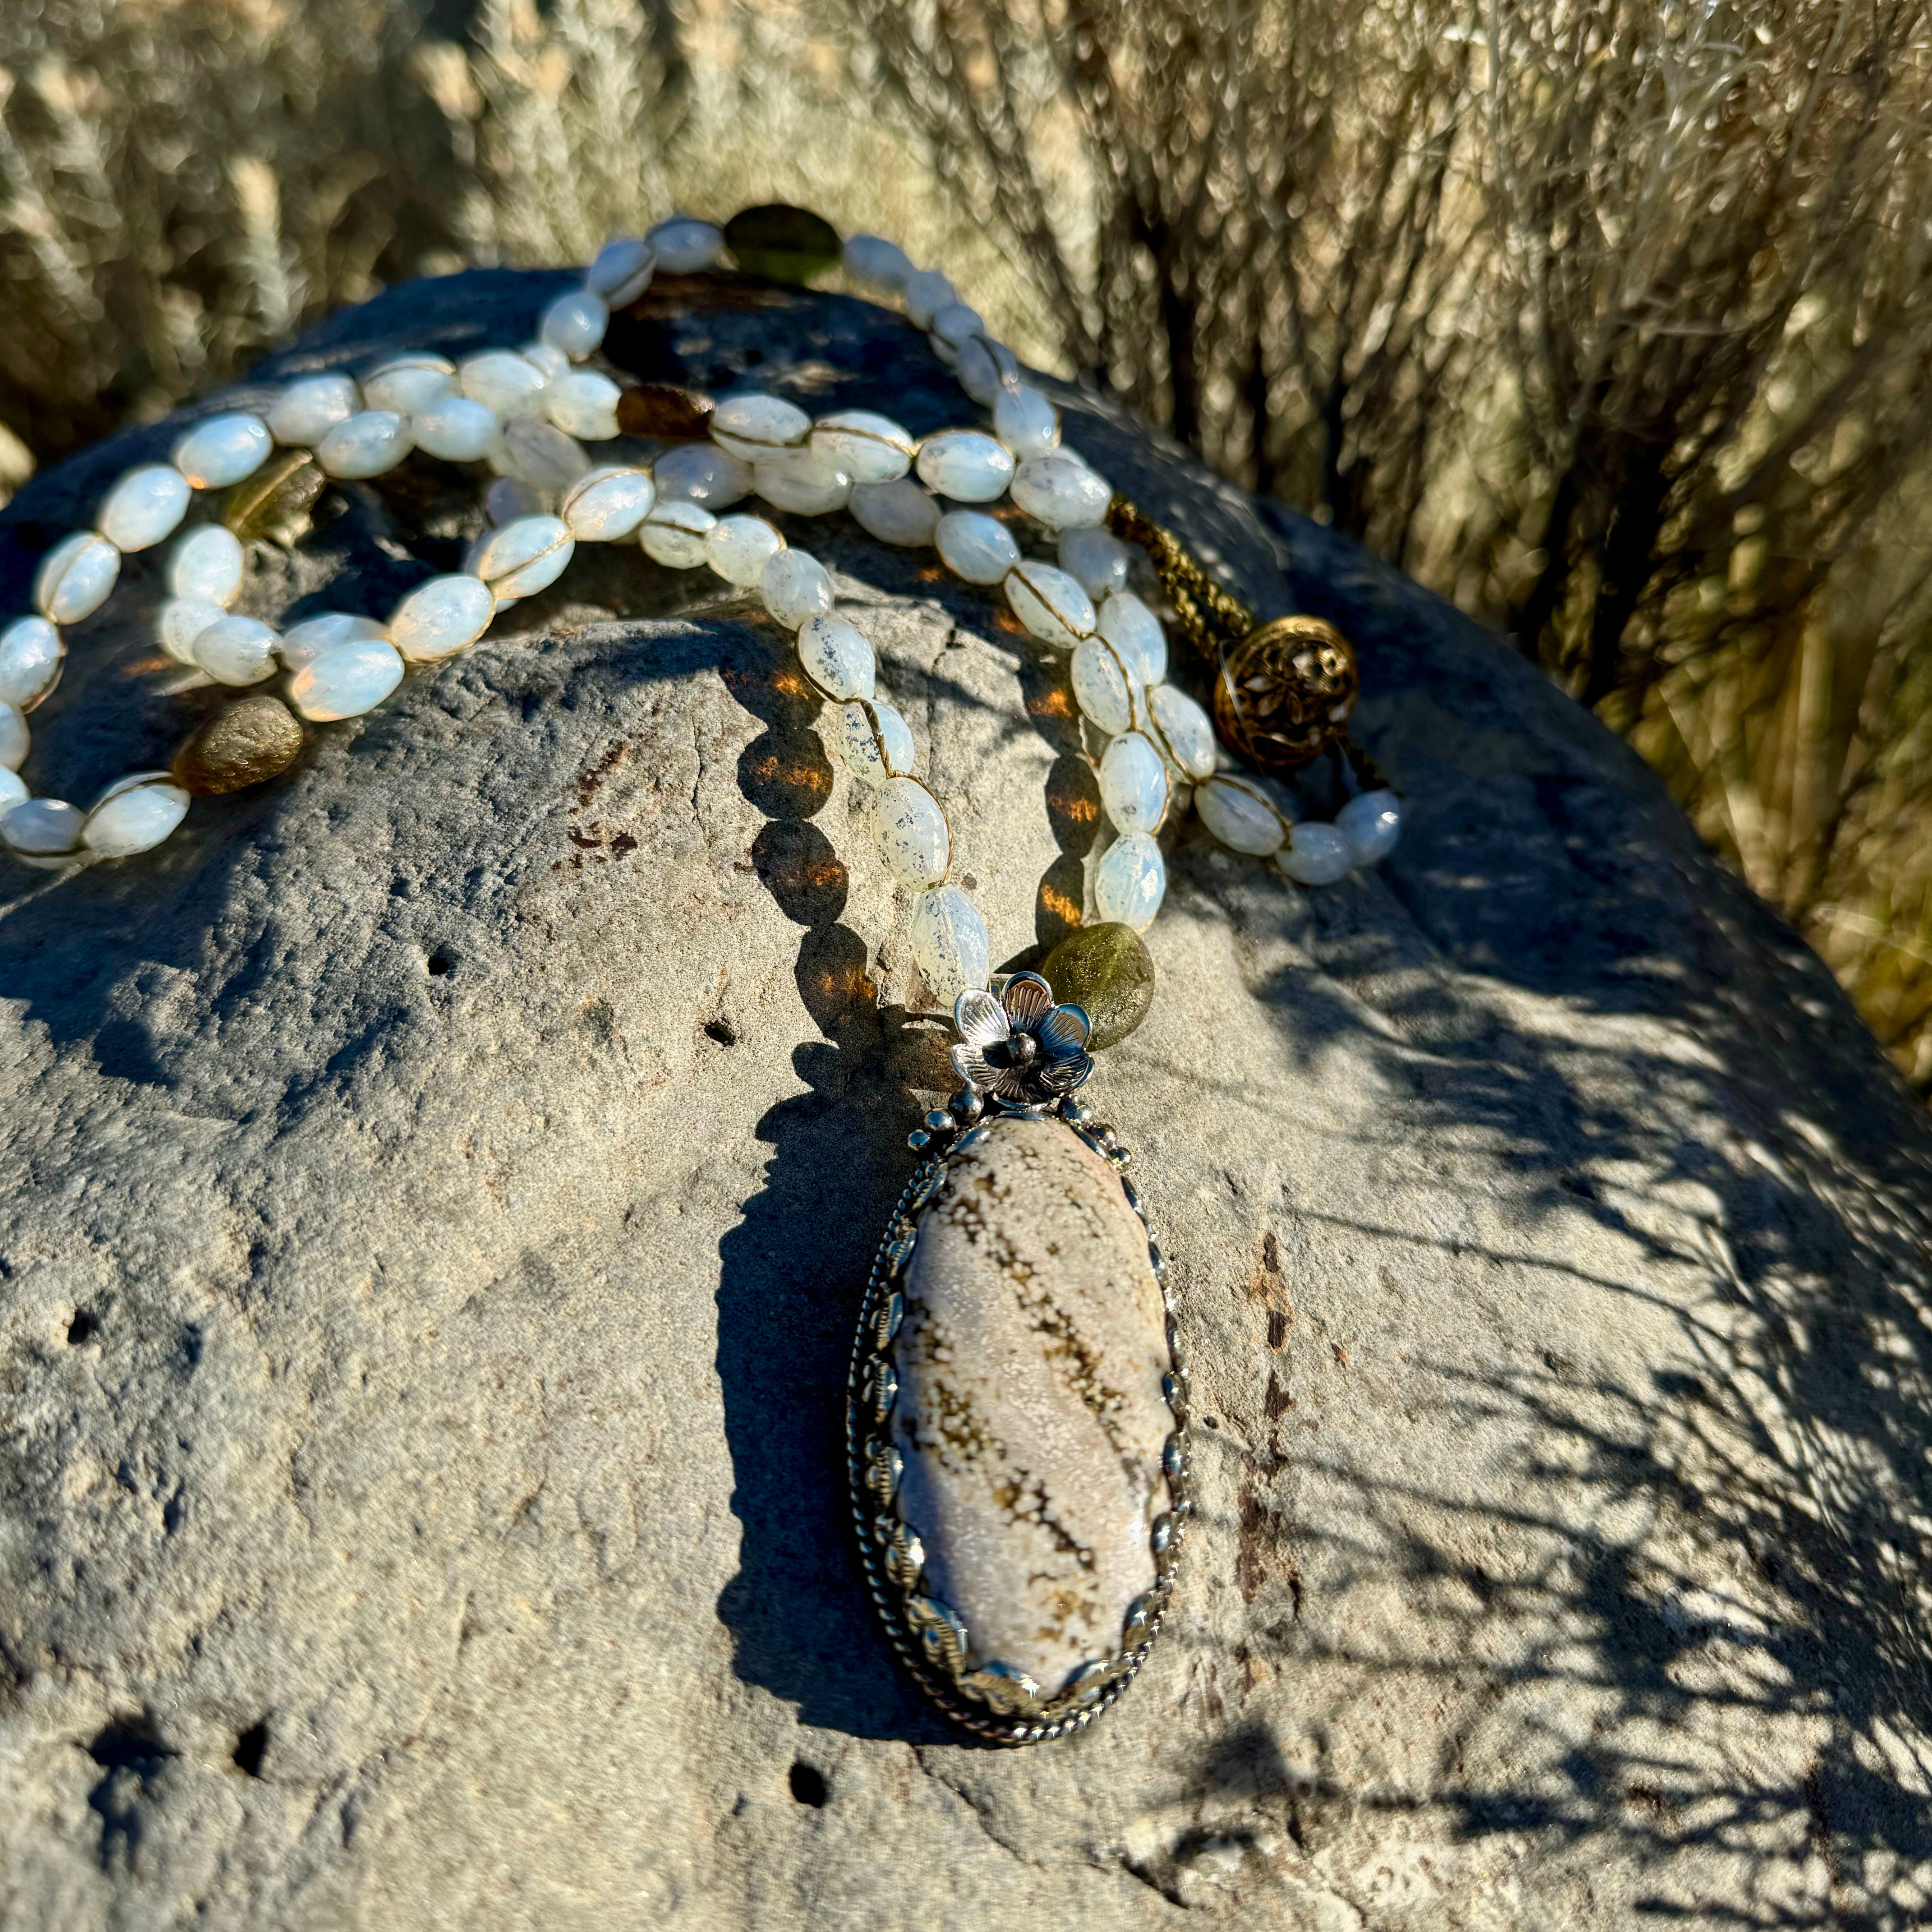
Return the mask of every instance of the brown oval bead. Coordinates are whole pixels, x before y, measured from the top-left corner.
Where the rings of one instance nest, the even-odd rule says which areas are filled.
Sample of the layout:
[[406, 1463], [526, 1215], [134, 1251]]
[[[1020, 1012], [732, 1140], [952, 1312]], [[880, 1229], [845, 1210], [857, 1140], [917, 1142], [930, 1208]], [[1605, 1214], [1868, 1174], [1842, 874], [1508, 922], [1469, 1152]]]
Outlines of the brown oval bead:
[[262, 538], [291, 548], [308, 530], [310, 510], [327, 485], [327, 478], [308, 450], [287, 450], [230, 490], [224, 502], [223, 521], [243, 543]]
[[708, 436], [714, 404], [710, 398], [678, 385], [653, 382], [626, 388], [620, 394], [616, 412], [619, 428], [625, 434], [673, 440], [701, 440]]
[[1058, 1003], [1078, 1004], [1087, 1012], [1092, 1030], [1087, 1043], [1090, 1051], [1103, 1051], [1138, 1029], [1150, 1010], [1155, 991], [1155, 968], [1141, 936], [1124, 923], [1106, 922], [1076, 928], [1053, 948], [1040, 968]]
[[215, 796], [261, 782], [285, 770], [301, 752], [304, 741], [303, 727], [290, 709], [275, 697], [260, 692], [240, 698], [204, 722], [178, 749], [171, 768], [175, 782], [194, 795]]
[[768, 204], [745, 209], [734, 216], [724, 229], [724, 238], [741, 270], [800, 286], [838, 263], [842, 248], [837, 232], [824, 218], [809, 211], [787, 204]]
[[1212, 701], [1214, 725], [1222, 742], [1237, 755], [1264, 770], [1288, 770], [1309, 762], [1342, 734], [1360, 692], [1358, 670], [1352, 648], [1335, 627], [1314, 616], [1296, 615], [1275, 620], [1257, 629], [1229, 652], [1214, 682]]

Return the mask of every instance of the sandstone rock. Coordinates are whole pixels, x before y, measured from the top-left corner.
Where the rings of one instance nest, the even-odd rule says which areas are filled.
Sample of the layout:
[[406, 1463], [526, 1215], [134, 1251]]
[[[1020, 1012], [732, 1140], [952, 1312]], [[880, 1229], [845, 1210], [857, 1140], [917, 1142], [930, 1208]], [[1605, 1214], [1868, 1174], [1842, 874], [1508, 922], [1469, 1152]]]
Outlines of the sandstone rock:
[[941, 1192], [923, 1210], [904, 1286], [905, 1319], [895, 1351], [900, 1387], [892, 1429], [905, 1461], [898, 1513], [924, 1545], [927, 1588], [964, 1621], [969, 1668], [1012, 1666], [1052, 1695], [1084, 1666], [1119, 1652], [1128, 1611], [1156, 1581], [1150, 1534], [1167, 1499], [1161, 1456], [1175, 1425], [1161, 1391], [1169, 1363], [1160, 1290], [1148, 1263], [1147, 1233], [1104, 1161], [1054, 1122], [993, 1119], [984, 1142], [956, 1156]]
[[[905, 1685], [856, 1582], [844, 1526], [842, 1396], [853, 1318], [876, 1234], [910, 1168], [903, 1135], [949, 1084], [938, 1040], [911, 1015], [889, 896], [775, 634], [736, 592], [618, 552], [585, 556], [472, 653], [426, 670], [266, 786], [206, 803], [152, 860], [0, 887], [0, 1923], [23, 1928], [1145, 1928], [1205, 1919], [1273, 1929], [1918, 1923], [1928, 1909], [1928, 1133], [1820, 964], [1708, 857], [1637, 760], [1507, 650], [1339, 538], [1217, 485], [1096, 401], [1068, 393], [1067, 438], [1272, 614], [1297, 604], [1338, 622], [1360, 654], [1362, 734], [1413, 806], [1403, 845], [1372, 878], [1310, 893], [1183, 830], [1151, 949], [1160, 994], [1087, 1091], [1120, 1130], [1172, 1261], [1196, 1397], [1197, 1532], [1170, 1628], [1120, 1707], [1066, 1743], [1004, 1754], [956, 1742]], [[930, 759], [1002, 957], [1061, 935], [1094, 795], [1067, 735], [1065, 676], [974, 592], [838, 520], [803, 526], [884, 647], [884, 680]], [[974, 420], [914, 329], [856, 302], [700, 277], [662, 281], [612, 338], [634, 375], [716, 389], [752, 376], [811, 406], [884, 409], [920, 432]], [[248, 610], [378, 610], [461, 556], [474, 506], [424, 465], [329, 490], [298, 557], [259, 550]], [[33, 776], [77, 798], [122, 772], [160, 766], [208, 698], [170, 700], [144, 622], [162, 587], [146, 553], [36, 718]], [[314, 332], [277, 371], [522, 340], [568, 278], [488, 272], [402, 288]], [[33, 555], [179, 425], [139, 429], [38, 480], [0, 517], [0, 593], [20, 608]]]

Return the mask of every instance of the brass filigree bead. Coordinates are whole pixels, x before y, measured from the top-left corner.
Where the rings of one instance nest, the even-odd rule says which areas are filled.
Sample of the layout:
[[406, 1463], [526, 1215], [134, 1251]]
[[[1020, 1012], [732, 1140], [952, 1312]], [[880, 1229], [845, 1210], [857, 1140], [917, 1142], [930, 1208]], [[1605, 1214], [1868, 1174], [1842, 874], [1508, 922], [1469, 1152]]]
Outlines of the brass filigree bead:
[[1213, 689], [1213, 715], [1216, 732], [1228, 749], [1260, 770], [1280, 771], [1301, 766], [1318, 754], [1344, 732], [1359, 694], [1359, 676], [1353, 648], [1334, 627], [1318, 618], [1297, 615], [1276, 619], [1260, 627], [1228, 652]]

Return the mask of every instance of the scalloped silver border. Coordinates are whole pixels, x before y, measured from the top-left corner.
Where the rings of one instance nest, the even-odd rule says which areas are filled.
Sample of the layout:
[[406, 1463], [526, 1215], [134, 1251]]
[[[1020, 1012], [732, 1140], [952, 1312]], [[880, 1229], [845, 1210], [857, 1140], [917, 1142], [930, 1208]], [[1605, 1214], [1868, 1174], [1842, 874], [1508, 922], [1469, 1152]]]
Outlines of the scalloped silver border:
[[[879, 1533], [882, 1521], [896, 1526], [895, 1478], [884, 1473], [896, 1458], [888, 1431], [891, 1396], [881, 1409], [875, 1394], [881, 1374], [890, 1375], [896, 1392], [896, 1283], [912, 1256], [917, 1215], [938, 1192], [952, 1159], [977, 1142], [984, 1124], [958, 1130], [944, 1150], [922, 1162], [898, 1199], [876, 1252], [860, 1309], [848, 1384], [847, 1420], [848, 1483], [860, 1562], [876, 1610], [908, 1672], [952, 1723], [981, 1739], [1010, 1747], [1047, 1742], [1084, 1728], [1116, 1702], [1143, 1666], [1171, 1606], [1187, 1528], [1193, 1514], [1187, 1385], [1176, 1335], [1174, 1300], [1166, 1280], [1166, 1261], [1149, 1230], [1149, 1258], [1163, 1295], [1169, 1364], [1162, 1390], [1173, 1423], [1166, 1468], [1172, 1507], [1156, 1520], [1151, 1538], [1156, 1582], [1140, 1602], [1148, 1606], [1141, 1641], [1108, 1658], [1106, 1688], [1084, 1699], [1067, 1690], [1027, 1717], [1004, 1716], [969, 1694], [956, 1676], [938, 1666], [909, 1620], [910, 1603], [925, 1596], [917, 1574], [908, 1580], [892, 1574], [890, 1528]], [[1120, 1172], [1132, 1157], [1106, 1126], [1089, 1127], [1087, 1110], [1069, 1097], [1050, 1108], [998, 1107], [988, 1115], [1054, 1119], [1111, 1166], [1126, 1203], [1148, 1227], [1148, 1216], [1136, 1190]]]

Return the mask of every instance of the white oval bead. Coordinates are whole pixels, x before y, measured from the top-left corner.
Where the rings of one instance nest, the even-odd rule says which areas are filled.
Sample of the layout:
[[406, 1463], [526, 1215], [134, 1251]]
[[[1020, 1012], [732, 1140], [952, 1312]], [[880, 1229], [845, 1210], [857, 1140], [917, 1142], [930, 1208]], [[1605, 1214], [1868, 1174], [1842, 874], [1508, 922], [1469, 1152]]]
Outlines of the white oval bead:
[[245, 576], [246, 554], [238, 538], [222, 524], [209, 524], [187, 532], [170, 551], [167, 573], [167, 585], [176, 598], [202, 599], [226, 608], [239, 596]]
[[1030, 560], [1016, 566], [1004, 581], [1008, 602], [1028, 632], [1056, 649], [1072, 650], [1081, 639], [1094, 633], [1096, 621], [1091, 600], [1076, 579], [1055, 566]]
[[915, 271], [906, 278], [902, 292], [907, 314], [919, 328], [929, 329], [934, 316], [941, 310], [958, 302], [957, 292], [948, 278], [936, 270]]
[[888, 418], [868, 411], [843, 411], [818, 419], [810, 434], [810, 448], [824, 467], [847, 474], [856, 484], [890, 481], [907, 474], [916, 453], [916, 441], [905, 429]]
[[464, 360], [458, 372], [462, 392], [472, 400], [483, 404], [505, 422], [539, 411], [550, 385], [550, 379], [530, 360], [512, 350], [490, 350]]
[[0, 632], [0, 703], [9, 704], [25, 714], [50, 694], [60, 680], [66, 650], [56, 627], [41, 616], [31, 616], [19, 618]]
[[934, 311], [929, 326], [930, 333], [946, 349], [955, 353], [964, 342], [984, 332], [984, 318], [968, 304], [956, 301]]
[[669, 451], [656, 460], [652, 469], [658, 498], [681, 498], [706, 507], [715, 514], [749, 496], [756, 481], [752, 464], [712, 444], [694, 442]]
[[487, 404], [460, 394], [449, 394], [431, 400], [411, 421], [418, 447], [431, 456], [453, 463], [482, 460], [496, 444], [505, 427], [496, 412]]
[[804, 411], [780, 398], [760, 392], [728, 397], [716, 404], [710, 421], [712, 439], [730, 454], [752, 462], [805, 442], [810, 433], [811, 421]]
[[852, 485], [850, 477], [842, 471], [827, 468], [808, 445], [760, 459], [754, 466], [756, 493], [777, 509], [802, 516], [823, 514], [844, 508], [849, 501]]
[[411, 592], [397, 608], [388, 626], [388, 638], [400, 656], [411, 662], [434, 662], [451, 656], [474, 643], [488, 628], [496, 609], [496, 598], [489, 585], [472, 574], [457, 574], [433, 578]]
[[86, 816], [81, 832], [82, 842], [101, 858], [116, 858], [134, 855], [158, 846], [179, 826], [189, 806], [190, 794], [171, 782], [166, 773], [152, 773], [114, 787]]
[[520, 346], [517, 351], [553, 384], [572, 371], [571, 359], [560, 350], [540, 339]]
[[405, 668], [402, 657], [386, 642], [370, 640], [343, 645], [316, 658], [296, 673], [289, 682], [290, 700], [304, 716], [314, 722], [333, 722], [364, 714], [383, 701], [400, 682]]
[[0, 766], [0, 820], [15, 806], [25, 801], [31, 796], [25, 783], [14, 770], [9, 767]]
[[1066, 450], [1054, 450], [1026, 458], [1018, 466], [1011, 484], [1014, 502], [1028, 514], [1056, 530], [1102, 524], [1112, 495], [1110, 486], [1094, 474], [1076, 454]]
[[614, 380], [598, 371], [574, 370], [555, 382], [546, 401], [550, 422], [568, 434], [592, 442], [608, 441], [618, 435], [616, 408], [622, 392]]
[[834, 600], [831, 580], [822, 563], [807, 554], [788, 548], [772, 555], [764, 565], [760, 582], [761, 594], [767, 610], [783, 628], [796, 632], [810, 620], [830, 614]]
[[814, 686], [834, 700], [872, 699], [875, 691], [876, 659], [869, 640], [850, 622], [830, 614], [808, 618], [800, 631], [796, 646], [801, 664]]
[[606, 243], [591, 262], [585, 278], [585, 286], [611, 310], [622, 309], [637, 300], [649, 286], [657, 262], [649, 243], [638, 238], [617, 238]]
[[69, 802], [49, 798], [29, 798], [13, 806], [0, 820], [0, 839], [17, 854], [37, 856], [64, 855], [79, 847], [86, 815]]
[[24, 761], [31, 745], [31, 734], [20, 708], [10, 702], [0, 702], [0, 768], [16, 771]]
[[901, 293], [915, 269], [909, 257], [893, 242], [876, 236], [862, 234], [850, 237], [842, 244], [842, 266], [855, 279], [891, 293]]
[[1121, 832], [1154, 832], [1159, 829], [1169, 796], [1166, 766], [1155, 746], [1139, 733], [1130, 731], [1114, 738], [1101, 759], [1098, 776], [1101, 802], [1112, 822]]
[[536, 416], [515, 419], [504, 428], [503, 445], [513, 475], [539, 491], [554, 495], [568, 488], [592, 467], [589, 456], [576, 439], [551, 423]]
[[231, 412], [212, 416], [196, 424], [176, 444], [172, 458], [174, 465], [196, 489], [225, 488], [250, 476], [270, 454], [273, 442], [268, 426], [259, 416], [250, 412]]
[[718, 520], [705, 536], [706, 562], [718, 576], [743, 588], [760, 586], [768, 560], [784, 548], [784, 539], [774, 527], [759, 518], [741, 514]]
[[598, 294], [587, 288], [568, 292], [557, 298], [545, 310], [539, 325], [539, 338], [574, 362], [592, 353], [602, 344], [608, 326], [609, 310]]
[[1267, 857], [1280, 849], [1288, 832], [1282, 815], [1257, 785], [1234, 774], [1220, 773], [1204, 781], [1193, 795], [1196, 809], [1206, 828], [1221, 844], [1237, 852]]
[[338, 373], [305, 377], [292, 382], [268, 410], [266, 419], [271, 434], [278, 442], [287, 446], [312, 446], [328, 429], [356, 413], [360, 406], [356, 384], [348, 376]]
[[1136, 679], [1126, 669], [1115, 652], [1100, 638], [1084, 640], [1074, 651], [1071, 666], [1071, 680], [1076, 701], [1082, 713], [1100, 730], [1112, 736], [1132, 729], [1141, 699]]
[[160, 607], [156, 616], [156, 637], [164, 653], [179, 663], [199, 668], [193, 646], [201, 634], [227, 614], [224, 607], [205, 598], [184, 597], [168, 600]]
[[331, 429], [315, 448], [315, 460], [327, 476], [343, 479], [361, 479], [381, 475], [395, 467], [409, 454], [413, 444], [410, 420], [396, 411], [372, 410], [359, 412]]
[[994, 435], [1018, 459], [1042, 453], [1058, 446], [1060, 434], [1059, 413], [1046, 396], [1037, 390], [1024, 386], [1001, 390], [993, 404]]
[[656, 494], [650, 473], [640, 468], [605, 465], [592, 470], [572, 484], [562, 497], [559, 513], [578, 542], [616, 542], [633, 536], [652, 506]]
[[1336, 815], [1336, 827], [1348, 839], [1355, 865], [1371, 864], [1388, 855], [1397, 843], [1402, 827], [1402, 810], [1400, 798], [1392, 791], [1378, 789], [1348, 801]]
[[349, 644], [368, 641], [387, 642], [387, 632], [380, 624], [367, 616], [333, 612], [320, 614], [290, 628], [278, 640], [277, 651], [284, 664], [292, 670], [299, 670], [332, 652]]
[[1354, 867], [1354, 850], [1347, 836], [1334, 825], [1305, 820], [1292, 826], [1287, 842], [1275, 855], [1275, 864], [1287, 877], [1306, 886], [1322, 885], [1339, 881]]
[[944, 431], [924, 440], [920, 448], [916, 464], [920, 478], [936, 493], [962, 502], [992, 502], [1004, 493], [1016, 472], [1013, 456], [992, 437], [976, 430]]
[[1186, 776], [1198, 782], [1213, 775], [1219, 760], [1213, 724], [1204, 710], [1192, 698], [1171, 684], [1161, 683], [1148, 688], [1148, 706], [1154, 724], [1173, 760]]
[[893, 706], [883, 700], [875, 699], [844, 705], [836, 721], [836, 742], [842, 761], [854, 777], [868, 786], [877, 786], [891, 776], [910, 774], [915, 751], [910, 728]]
[[1148, 832], [1135, 832], [1122, 836], [1109, 846], [1095, 868], [1093, 892], [1100, 920], [1126, 923], [1137, 932], [1145, 932], [1158, 912], [1167, 886], [1164, 860], [1156, 840]]
[[990, 969], [990, 942], [984, 920], [968, 895], [958, 886], [941, 885], [921, 894], [908, 928], [908, 943], [930, 992], [948, 1012], [963, 991], [986, 988]]
[[1076, 578], [1097, 602], [1125, 590], [1128, 578], [1130, 555], [1126, 545], [1102, 528], [1083, 526], [1062, 532], [1058, 544], [1058, 560], [1061, 567]]
[[909, 478], [876, 484], [854, 484], [848, 504], [854, 518], [868, 533], [880, 541], [904, 548], [921, 548], [932, 542], [940, 512], [934, 500]]
[[961, 387], [970, 399], [983, 407], [992, 409], [1003, 392], [1019, 383], [1018, 364], [1010, 350], [1003, 344], [981, 335], [962, 344], [957, 355], [956, 373]]
[[521, 478], [506, 476], [496, 478], [484, 493], [484, 510], [487, 522], [494, 528], [502, 528], [524, 518], [546, 514], [546, 507], [540, 492]]
[[698, 567], [706, 561], [706, 538], [717, 520], [711, 512], [700, 504], [679, 496], [666, 497], [660, 494], [638, 530], [641, 549], [655, 562], [669, 567], [683, 569]]
[[960, 511], [947, 513], [939, 519], [933, 538], [941, 560], [950, 570], [968, 582], [984, 585], [999, 584], [1021, 560], [1018, 544], [1006, 525], [983, 512]]
[[715, 266], [723, 255], [724, 237], [722, 230], [709, 223], [690, 217], [675, 216], [648, 230], [644, 239], [654, 256], [658, 268], [666, 274], [694, 273]]
[[[442, 356], [422, 354], [400, 356], [386, 362], [362, 380], [364, 407], [393, 411], [414, 418], [420, 416], [434, 404], [460, 394], [460, 385], [454, 364]], [[418, 435], [420, 446], [428, 448]]]
[[218, 682], [238, 686], [256, 684], [274, 670], [275, 634], [269, 626], [253, 617], [225, 614], [196, 635], [192, 647], [194, 662]]
[[470, 567], [472, 573], [490, 586], [500, 605], [533, 594], [553, 583], [568, 564], [575, 546], [568, 527], [560, 519], [548, 514], [520, 518], [490, 533], [474, 554]]
[[32, 601], [39, 614], [55, 624], [75, 624], [98, 610], [111, 593], [120, 568], [121, 554], [116, 547], [94, 532], [75, 532], [58, 544], [44, 557], [33, 580]]
[[1138, 674], [1144, 686], [1150, 688], [1165, 680], [1169, 655], [1163, 629], [1152, 610], [1130, 592], [1115, 590], [1098, 606], [1097, 631]]
[[898, 776], [886, 778], [878, 788], [873, 799], [873, 830], [880, 854], [897, 883], [918, 890], [943, 881], [950, 863], [950, 834], [944, 812], [927, 788], [914, 777]]
[[145, 550], [172, 533], [184, 514], [193, 493], [185, 478], [171, 464], [151, 464], [130, 470], [118, 479], [101, 503], [95, 520], [100, 533], [124, 554]]

